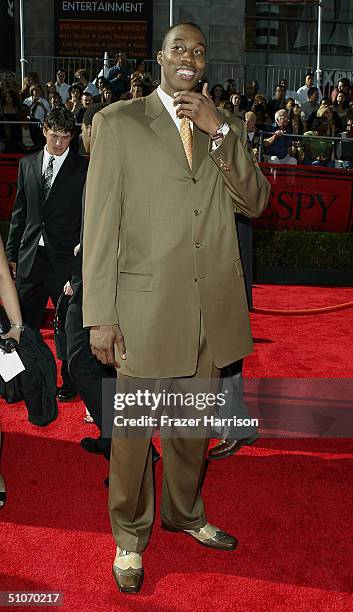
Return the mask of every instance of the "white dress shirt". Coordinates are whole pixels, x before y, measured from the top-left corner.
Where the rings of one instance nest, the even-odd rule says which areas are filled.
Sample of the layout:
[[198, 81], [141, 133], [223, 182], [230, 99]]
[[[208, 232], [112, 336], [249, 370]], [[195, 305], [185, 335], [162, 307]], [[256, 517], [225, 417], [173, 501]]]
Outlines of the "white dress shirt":
[[[43, 152], [42, 172], [42, 176], [43, 175], [49, 163], [50, 157], [54, 157], [53, 166], [53, 173], [51, 185], [52, 186], [59, 171], [66, 158], [69, 153], [69, 146], [66, 150], [61, 156], [54, 156], [50, 155], [48, 151], [46, 145]], [[45, 246], [42, 233], [39, 242], [39, 246]]]
[[[306, 84], [297, 90], [297, 94], [295, 99], [298, 103], [302, 105], [308, 102], [308, 92], [309, 88]], [[320, 102], [322, 98], [322, 94], [319, 88], [319, 99], [318, 97], [319, 102]]]
[[[164, 92], [160, 86], [157, 87], [157, 93], [162, 103], [170, 115], [174, 122], [176, 126], [179, 133], [180, 133], [181, 119], [177, 116], [176, 111], [177, 106], [174, 106], [174, 98], [168, 94]], [[193, 123], [190, 119], [190, 127], [193, 132]]]
[[65, 104], [69, 97], [69, 93], [70, 85], [66, 83], [62, 83], [56, 82], [55, 84], [56, 90], [59, 94], [60, 95], [62, 100], [62, 104]]

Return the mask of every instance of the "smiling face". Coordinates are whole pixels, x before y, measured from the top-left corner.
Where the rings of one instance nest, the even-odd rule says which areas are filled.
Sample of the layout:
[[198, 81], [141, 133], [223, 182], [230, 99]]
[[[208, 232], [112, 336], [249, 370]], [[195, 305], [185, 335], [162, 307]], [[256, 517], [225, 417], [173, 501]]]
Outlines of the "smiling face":
[[205, 67], [206, 43], [204, 37], [197, 27], [186, 24], [175, 26], [167, 35], [164, 41], [163, 50], [158, 52], [157, 56], [157, 60], [161, 67], [161, 87], [168, 95], [173, 96], [175, 92], [183, 90], [193, 90], [203, 75]]
[[49, 101], [51, 108], [58, 108], [61, 104], [61, 96], [56, 92], [49, 95]]

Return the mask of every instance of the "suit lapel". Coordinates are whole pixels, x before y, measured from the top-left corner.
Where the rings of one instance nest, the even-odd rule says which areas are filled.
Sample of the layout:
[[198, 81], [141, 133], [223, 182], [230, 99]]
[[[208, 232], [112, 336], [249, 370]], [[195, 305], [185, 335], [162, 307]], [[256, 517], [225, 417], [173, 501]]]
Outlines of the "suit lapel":
[[191, 173], [190, 167], [187, 160], [182, 142], [176, 126], [161, 101], [156, 91], [155, 91], [145, 99], [145, 114], [152, 119], [150, 125], [150, 127], [160, 140], [162, 145], [177, 162], [181, 164], [188, 173]]
[[43, 157], [44, 153], [43, 150], [34, 155], [33, 158], [33, 172], [39, 191], [42, 195], [42, 201], [44, 201], [44, 194], [42, 180], [42, 171]]

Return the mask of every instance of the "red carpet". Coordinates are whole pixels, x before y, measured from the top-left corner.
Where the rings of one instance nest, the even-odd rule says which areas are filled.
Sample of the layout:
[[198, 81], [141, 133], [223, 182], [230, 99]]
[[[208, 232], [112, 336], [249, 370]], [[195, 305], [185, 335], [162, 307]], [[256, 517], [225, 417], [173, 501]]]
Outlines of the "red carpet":
[[[238, 536], [240, 544], [235, 554], [210, 551], [184, 535], [167, 533], [160, 529], [158, 507], [162, 462], [156, 465], [157, 511], [152, 540], [144, 556], [146, 577], [142, 592], [137, 596], [122, 596], [117, 590], [110, 571], [114, 550], [107, 511], [107, 494], [102, 482], [107, 473], [107, 465], [103, 458], [87, 454], [77, 445], [81, 437], [95, 433], [94, 427], [82, 423], [84, 413], [82, 403], [61, 404], [58, 421], [43, 429], [29, 425], [23, 406], [7, 406], [1, 403], [2, 428], [7, 432], [1, 470], [6, 477], [9, 499], [1, 514], [0, 564], [1, 568], [0, 590], [60, 591], [65, 595], [62, 610], [103, 612], [112, 610], [179, 611], [238, 610], [242, 612], [299, 611], [335, 612], [353, 610], [353, 548], [352, 535], [353, 444], [351, 440], [260, 440], [255, 446], [244, 449], [232, 459], [211, 463], [203, 491], [210, 522], [221, 525]], [[279, 317], [252, 315], [253, 330], [256, 341], [254, 355], [246, 361], [246, 375], [253, 377], [353, 377], [353, 351], [351, 337], [353, 309], [312, 317]], [[255, 289], [255, 306], [265, 308], [319, 307], [353, 300], [353, 289], [261, 286]]]

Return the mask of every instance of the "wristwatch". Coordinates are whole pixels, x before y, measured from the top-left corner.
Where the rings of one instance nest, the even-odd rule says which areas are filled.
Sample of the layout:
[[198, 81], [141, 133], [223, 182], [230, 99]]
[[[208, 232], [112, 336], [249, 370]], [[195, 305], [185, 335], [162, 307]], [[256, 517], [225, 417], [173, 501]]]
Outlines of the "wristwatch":
[[210, 135], [210, 138], [212, 141], [223, 140], [225, 136], [229, 133], [230, 129], [228, 124], [224, 121], [218, 128], [214, 134]]

